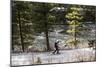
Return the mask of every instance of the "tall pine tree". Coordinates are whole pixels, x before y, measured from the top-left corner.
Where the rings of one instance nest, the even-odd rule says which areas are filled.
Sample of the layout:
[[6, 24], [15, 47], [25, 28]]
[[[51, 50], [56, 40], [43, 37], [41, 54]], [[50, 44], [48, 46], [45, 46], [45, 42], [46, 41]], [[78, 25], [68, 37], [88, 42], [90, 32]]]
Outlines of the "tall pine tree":
[[83, 15], [82, 11], [83, 13], [83, 8], [82, 8], [79, 6], [74, 6], [70, 7], [66, 15], [67, 23], [69, 26], [69, 30], [66, 31], [70, 34], [71, 34], [72, 38], [67, 41], [67, 43], [70, 43], [74, 45], [75, 46], [77, 46], [77, 44], [79, 41], [79, 39], [77, 39], [77, 33], [80, 32], [79, 27], [82, 23], [83, 22], [81, 22], [83, 18], [82, 13]]

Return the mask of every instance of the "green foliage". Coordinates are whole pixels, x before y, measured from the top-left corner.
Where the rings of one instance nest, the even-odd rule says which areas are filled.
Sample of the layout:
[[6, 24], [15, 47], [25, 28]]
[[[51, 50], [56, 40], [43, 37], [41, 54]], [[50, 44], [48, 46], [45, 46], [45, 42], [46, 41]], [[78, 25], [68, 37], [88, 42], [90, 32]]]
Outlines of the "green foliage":
[[92, 21], [94, 24], [96, 21], [96, 6], [83, 6], [84, 11], [85, 13], [84, 12], [84, 16], [83, 20], [86, 21]]
[[66, 17], [68, 21], [67, 20], [67, 24], [69, 24], [69, 30], [66, 31], [66, 32], [71, 34], [73, 37], [73, 38], [68, 40], [68, 41], [65, 42], [67, 43], [74, 44], [76, 47], [77, 43], [81, 42], [77, 39], [77, 33], [81, 31], [77, 28], [82, 24], [81, 20], [83, 19], [82, 13], [83, 14], [82, 12], [83, 10], [84, 9], [79, 6], [75, 7], [77, 6], [72, 6], [71, 8], [70, 6], [69, 12], [67, 12], [66, 16], [64, 17]]
[[73, 39], [70, 39], [65, 42], [68, 44], [74, 45], [72, 44], [76, 43], [75, 46], [79, 43], [80, 43], [80, 40], [76, 39], [77, 40]]
[[[13, 26], [12, 30], [13, 36], [12, 34], [13, 41], [12, 45], [18, 44], [22, 45], [22, 48], [24, 52], [24, 48], [25, 48], [33, 43], [34, 39], [33, 35], [39, 33], [44, 32], [46, 36], [46, 40], [48, 48], [47, 46], [48, 49], [49, 47], [48, 32], [49, 30], [47, 29], [51, 28], [51, 25], [48, 26], [48, 24], [54, 23], [53, 22], [55, 17], [51, 15], [49, 11], [51, 10], [49, 9], [52, 9], [56, 4], [39, 3], [38, 2], [36, 3], [31, 2], [17, 1], [12, 1], [12, 28]], [[18, 38], [13, 37], [15, 36]], [[20, 37], [20, 41], [19, 39]], [[17, 42], [19, 43], [16, 43]]]
[[[31, 11], [30, 6], [30, 2], [23, 2], [19, 1], [21, 2], [16, 1], [12, 1], [12, 36], [13, 40], [12, 47], [12, 49], [14, 45], [21, 45], [24, 52], [24, 48], [28, 47], [27, 46], [27, 45], [31, 45], [33, 43], [31, 42], [30, 42], [26, 39], [33, 40], [35, 39], [29, 36], [32, 35], [34, 30], [32, 29], [32, 25], [31, 21], [32, 23], [31, 18], [31, 13], [30, 15]], [[16, 35], [16, 39], [15, 37]]]
[[[72, 43], [78, 42], [77, 41], [77, 35], [80, 31], [80, 27], [78, 26], [81, 26], [83, 22], [84, 19], [84, 21], [88, 21], [92, 20], [95, 21], [95, 7], [91, 6], [93, 7], [84, 6], [68, 5], [63, 4], [47, 3], [32, 2], [22, 1], [12, 1], [12, 49], [14, 45], [18, 45], [25, 46], [25, 48], [32, 44], [34, 40], [34, 35], [38, 34], [42, 32], [44, 32], [45, 33], [46, 41], [47, 44], [46, 44], [48, 47], [46, 48], [49, 48], [49, 42], [48, 33], [51, 29], [51, 31], [53, 30], [53, 26], [51, 25], [55, 24], [59, 24], [59, 25], [64, 23], [64, 21], [65, 23], [67, 18], [67, 24], [69, 28], [66, 32], [73, 36], [74, 42], [72, 39]], [[62, 7], [64, 8], [64, 11], [62, 13], [62, 9], [58, 9], [58, 10], [54, 8], [59, 8]], [[68, 10], [65, 11], [65, 9], [66, 9]], [[53, 10], [54, 9], [56, 10]]]

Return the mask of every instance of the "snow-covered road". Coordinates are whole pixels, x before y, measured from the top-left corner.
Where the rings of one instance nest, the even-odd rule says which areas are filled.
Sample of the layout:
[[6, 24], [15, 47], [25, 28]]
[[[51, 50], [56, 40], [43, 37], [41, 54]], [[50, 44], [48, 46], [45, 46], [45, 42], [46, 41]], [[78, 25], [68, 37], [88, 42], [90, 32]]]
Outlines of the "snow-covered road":
[[11, 59], [11, 63], [13, 66], [20, 65], [24, 65], [37, 64], [41, 64], [56, 63], [61, 63], [76, 62], [91, 61], [95, 61], [95, 50], [88, 48], [83, 48], [85, 49], [81, 49], [67, 50], [62, 50], [61, 49], [60, 54], [55, 54], [55, 55], [51, 53], [53, 52], [38, 52], [26, 53], [16, 54], [12, 54]]

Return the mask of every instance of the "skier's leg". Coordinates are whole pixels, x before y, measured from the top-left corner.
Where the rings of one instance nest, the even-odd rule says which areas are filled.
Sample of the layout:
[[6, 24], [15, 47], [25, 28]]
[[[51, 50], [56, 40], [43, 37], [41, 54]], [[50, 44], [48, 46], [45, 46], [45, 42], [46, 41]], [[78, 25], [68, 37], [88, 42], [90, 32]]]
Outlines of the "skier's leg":
[[56, 50], [54, 50], [53, 54], [55, 54]]
[[61, 54], [59, 52], [59, 49], [57, 49], [57, 54]]

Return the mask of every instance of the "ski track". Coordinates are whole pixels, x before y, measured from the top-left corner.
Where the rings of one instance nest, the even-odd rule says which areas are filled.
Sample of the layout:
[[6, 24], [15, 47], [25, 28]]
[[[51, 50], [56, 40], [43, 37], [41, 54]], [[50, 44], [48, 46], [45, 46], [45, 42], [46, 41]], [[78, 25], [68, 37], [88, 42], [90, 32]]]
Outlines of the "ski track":
[[[39, 53], [35, 52], [25, 53], [15, 54], [17, 53], [12, 54], [11, 59], [11, 65], [13, 66], [20, 65], [24, 65], [37, 64], [41, 64], [56, 63], [63, 63], [72, 62], [87, 61], [92, 61], [96, 59], [94, 59], [95, 57], [95, 50], [88, 48], [83, 48], [85, 49], [81, 49], [67, 50], [62, 50], [61, 49], [60, 54], [52, 54], [52, 50], [51, 52], [37, 52]], [[37, 63], [38, 59], [39, 57], [40, 62]]]

